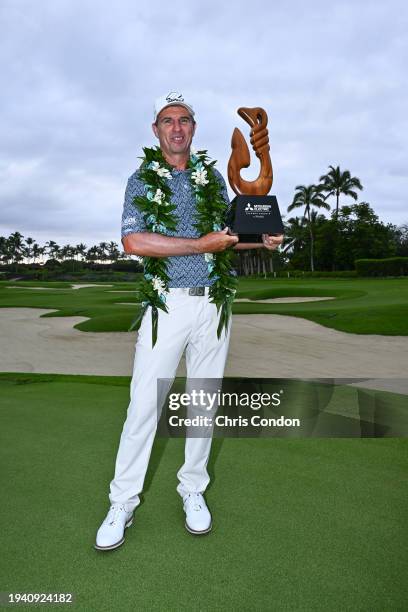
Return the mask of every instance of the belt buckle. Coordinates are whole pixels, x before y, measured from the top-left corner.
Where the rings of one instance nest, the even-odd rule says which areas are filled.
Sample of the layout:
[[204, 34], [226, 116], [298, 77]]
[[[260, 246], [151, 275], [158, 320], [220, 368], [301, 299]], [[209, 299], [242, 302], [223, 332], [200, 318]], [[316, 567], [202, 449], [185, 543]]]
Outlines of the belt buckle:
[[189, 295], [192, 296], [204, 296], [205, 294], [205, 287], [191, 287], [193, 288], [189, 288]]

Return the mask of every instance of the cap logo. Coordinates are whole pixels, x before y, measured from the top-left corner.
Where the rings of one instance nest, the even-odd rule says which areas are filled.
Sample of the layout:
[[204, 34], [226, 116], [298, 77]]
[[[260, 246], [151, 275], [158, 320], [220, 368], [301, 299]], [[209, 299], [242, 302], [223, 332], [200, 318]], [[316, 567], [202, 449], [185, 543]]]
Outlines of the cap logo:
[[176, 92], [171, 92], [166, 96], [166, 100], [168, 103], [175, 102], [179, 101], [180, 102], [184, 101], [184, 97]]

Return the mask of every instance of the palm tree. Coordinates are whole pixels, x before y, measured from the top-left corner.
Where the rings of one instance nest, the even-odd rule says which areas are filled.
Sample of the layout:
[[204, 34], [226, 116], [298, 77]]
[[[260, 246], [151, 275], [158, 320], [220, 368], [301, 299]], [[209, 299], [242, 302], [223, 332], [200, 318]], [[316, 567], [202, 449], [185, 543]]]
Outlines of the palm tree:
[[77, 251], [75, 247], [69, 244], [66, 244], [60, 251], [63, 261], [67, 260], [71, 262], [71, 266], [70, 267], [72, 272], [76, 271], [75, 270], [75, 255]]
[[45, 251], [45, 247], [41, 247], [35, 242], [33, 245], [32, 254], [32, 258], [33, 256], [34, 263], [36, 263], [38, 258], [42, 255], [43, 255]]
[[71, 256], [72, 248], [69, 244], [62, 247], [59, 252], [62, 261], [64, 261], [67, 259], [71, 259]]
[[87, 247], [85, 244], [81, 243], [76, 245], [76, 254], [83, 259], [85, 259], [86, 255]]
[[25, 252], [25, 256], [27, 257], [29, 265], [31, 263], [30, 260], [32, 259], [33, 255], [33, 245], [35, 244], [35, 240], [31, 237], [27, 237], [25, 240], [26, 245]]
[[24, 254], [24, 242], [23, 244], [24, 237], [21, 233], [15, 232], [10, 235], [7, 241], [7, 245], [9, 250], [11, 259], [13, 263], [16, 263], [22, 259]]
[[58, 259], [60, 255], [60, 248], [58, 244], [56, 242], [52, 241], [48, 241], [45, 246], [47, 254], [53, 259]]
[[314, 260], [313, 253], [314, 249], [313, 224], [313, 218], [311, 215], [313, 207], [318, 208], [324, 208], [329, 210], [330, 206], [325, 201], [322, 195], [322, 190], [321, 186], [311, 185], [307, 186], [301, 185], [296, 186], [296, 192], [292, 204], [289, 205], [288, 212], [289, 212], [298, 207], [304, 207], [303, 219], [307, 220], [310, 237], [310, 257], [311, 271], [314, 272]]
[[356, 200], [359, 198], [355, 189], [363, 190], [360, 180], [356, 177], [351, 177], [350, 170], [341, 171], [339, 166], [335, 167], [331, 165], [329, 167], [329, 172], [325, 175], [323, 175], [319, 178], [321, 189], [326, 193], [325, 200], [332, 195], [336, 196], [335, 220], [337, 221], [339, 208], [339, 196], [342, 194], [349, 196]]
[[96, 262], [99, 256], [99, 249], [97, 246], [93, 246], [87, 251], [86, 256], [86, 261], [92, 263]]
[[260, 260], [262, 268], [262, 272], [265, 278], [267, 278], [267, 273], [274, 273], [274, 267], [273, 262], [274, 252], [267, 249], [257, 249], [257, 254]]
[[108, 259], [108, 253], [107, 255], [108, 249], [108, 244], [105, 242], [100, 242], [97, 248], [98, 248], [99, 257], [98, 258], [101, 263], [102, 263]]
[[5, 236], [0, 236], [0, 259], [3, 263], [8, 264], [10, 258], [10, 254], [8, 240]]
[[305, 218], [291, 217], [285, 223], [285, 233], [283, 246], [281, 252], [285, 253], [288, 251], [301, 249], [305, 243], [305, 230], [306, 232]]
[[107, 246], [108, 255], [108, 259], [112, 262], [116, 262], [118, 260], [120, 253], [117, 243], [113, 241], [110, 241]]

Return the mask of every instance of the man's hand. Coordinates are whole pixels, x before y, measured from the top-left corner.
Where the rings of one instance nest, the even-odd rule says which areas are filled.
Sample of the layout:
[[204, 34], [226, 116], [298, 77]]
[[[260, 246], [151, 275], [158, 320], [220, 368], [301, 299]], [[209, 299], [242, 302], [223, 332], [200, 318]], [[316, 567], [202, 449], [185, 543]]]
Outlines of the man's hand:
[[262, 239], [264, 247], [268, 249], [269, 250], [275, 250], [283, 241], [283, 234], [278, 235], [274, 235], [262, 234]]
[[227, 234], [229, 227], [217, 232], [212, 232], [203, 236], [198, 239], [199, 247], [201, 253], [214, 253], [223, 251], [230, 247], [233, 247], [238, 241], [238, 237]]

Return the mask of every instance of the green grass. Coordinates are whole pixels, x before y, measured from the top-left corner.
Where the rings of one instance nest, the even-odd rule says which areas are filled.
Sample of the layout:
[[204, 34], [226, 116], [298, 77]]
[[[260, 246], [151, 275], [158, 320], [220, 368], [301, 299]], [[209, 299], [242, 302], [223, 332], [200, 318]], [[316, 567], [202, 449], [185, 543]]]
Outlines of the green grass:
[[408, 278], [396, 279], [348, 279], [268, 280], [264, 281], [260, 280], [242, 279], [239, 286], [239, 297], [247, 297], [259, 300], [275, 297], [310, 296], [331, 296], [336, 299], [322, 302], [291, 304], [266, 304], [234, 303], [234, 314], [273, 313], [301, 317], [340, 331], [364, 334], [408, 335]]
[[[234, 314], [280, 314], [304, 318], [328, 327], [342, 331], [363, 334], [408, 335], [408, 278], [392, 279], [273, 279], [240, 279], [238, 297], [258, 300], [277, 297], [300, 296], [330, 296], [336, 299], [328, 301], [311, 303], [285, 304], [235, 303], [233, 309]], [[9, 282], [1, 281], [0, 286], [0, 307], [20, 307], [54, 308], [58, 311], [45, 316], [68, 316], [77, 315], [90, 318], [75, 327], [83, 331], [127, 331], [138, 309], [135, 283], [112, 283], [112, 287], [97, 287], [72, 290], [69, 283]], [[25, 287], [32, 286], [49, 286], [51, 291], [38, 291], [19, 289], [6, 289], [8, 285]], [[111, 290], [132, 291], [136, 293], [110, 293]], [[136, 306], [122, 305], [118, 302], [134, 302]]]
[[404, 610], [407, 596], [407, 535], [406, 528], [408, 443], [407, 439], [214, 439], [210, 468], [212, 479], [207, 498], [214, 516], [214, 532], [200, 539], [185, 532], [180, 500], [176, 493], [176, 472], [183, 458], [183, 440], [156, 439], [141, 507], [137, 508], [135, 524], [128, 530], [125, 546], [105, 555], [93, 550], [94, 535], [108, 508], [107, 492], [128, 399], [129, 378], [81, 377], [57, 375], [3, 374], [0, 379], [2, 527], [1, 591], [75, 592], [77, 610], [163, 610], [214, 611], [282, 610], [365, 611]]

